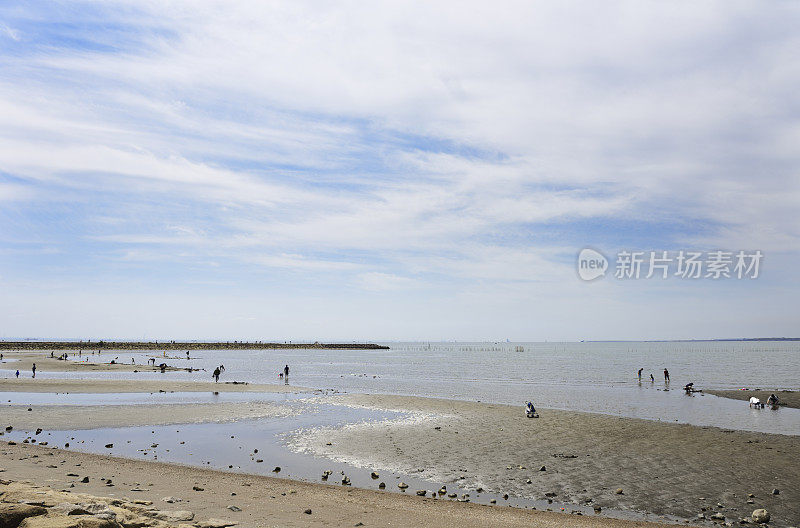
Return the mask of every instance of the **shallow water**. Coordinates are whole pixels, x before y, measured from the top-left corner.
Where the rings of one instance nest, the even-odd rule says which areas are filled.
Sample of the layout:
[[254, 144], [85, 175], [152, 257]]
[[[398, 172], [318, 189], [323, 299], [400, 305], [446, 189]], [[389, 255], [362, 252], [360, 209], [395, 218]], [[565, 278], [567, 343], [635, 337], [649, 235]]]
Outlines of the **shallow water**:
[[[426, 480], [423, 474], [411, 475], [382, 471], [378, 479], [371, 478], [369, 469], [291, 451], [284, 446], [287, 435], [298, 433], [306, 428], [332, 426], [369, 421], [404, 418], [409, 414], [298, 401], [289, 404], [303, 407], [304, 412], [278, 419], [266, 418], [233, 422], [114, 428], [66, 431], [46, 431], [34, 436], [34, 431], [14, 430], [5, 434], [4, 438], [20, 442], [27, 438], [36, 438], [37, 442], [46, 441], [49, 446], [64, 447], [68, 442], [70, 450], [189, 465], [247, 474], [276, 476], [305, 481], [341, 485], [343, 473], [348, 476], [353, 486], [376, 490], [380, 482], [386, 483], [386, 492], [403, 493], [396, 485], [402, 481], [410, 486], [405, 493], [413, 494], [420, 489], [428, 490], [429, 494], [445, 484], [448, 493], [469, 494], [469, 501], [487, 504], [493, 499], [500, 505], [594, 514], [591, 505], [548, 501], [545, 497], [511, 497], [504, 499], [501, 492], [478, 492], [449, 483]], [[672, 517], [657, 516], [631, 511], [619, 511], [603, 509], [603, 516], [633, 519], [676, 520]], [[320, 478], [324, 470], [333, 472], [327, 480]], [[282, 469], [278, 474], [272, 471], [277, 465]]]
[[43, 393], [21, 392], [0, 392], [0, 406], [35, 405], [101, 406], [112, 405], [147, 405], [180, 404], [235, 403], [262, 402], [283, 402], [295, 400], [308, 396], [308, 394], [298, 393], [225, 392], [166, 392], [144, 393]]
[[[538, 407], [564, 409], [708, 426], [796, 435], [800, 434], [800, 410], [783, 408], [777, 411], [750, 409], [746, 402], [700, 395], [686, 396], [680, 388], [690, 380], [698, 389], [754, 387], [800, 389], [800, 342], [782, 341], [753, 342], [483, 343], [389, 343], [391, 350], [192, 350], [190, 359], [174, 350], [168, 353], [115, 351], [87, 355], [89, 360], [106, 363], [113, 359], [144, 365], [151, 356], [177, 367], [201, 368], [206, 371], [154, 373], [92, 372], [57, 373], [39, 372], [39, 377], [122, 379], [170, 379], [210, 381], [213, 368], [224, 363], [223, 381], [233, 380], [260, 383], [284, 383], [277, 375], [285, 364], [291, 365], [291, 385], [326, 388], [352, 392], [402, 394], [522, 405], [529, 399]], [[663, 367], [670, 369], [672, 390], [664, 391]], [[644, 368], [644, 381], [639, 385], [636, 375], [637, 368]], [[71, 353], [70, 360], [88, 358]], [[653, 384], [648, 380], [651, 372], [657, 377]], [[14, 371], [1, 371], [0, 375], [11, 376]]]

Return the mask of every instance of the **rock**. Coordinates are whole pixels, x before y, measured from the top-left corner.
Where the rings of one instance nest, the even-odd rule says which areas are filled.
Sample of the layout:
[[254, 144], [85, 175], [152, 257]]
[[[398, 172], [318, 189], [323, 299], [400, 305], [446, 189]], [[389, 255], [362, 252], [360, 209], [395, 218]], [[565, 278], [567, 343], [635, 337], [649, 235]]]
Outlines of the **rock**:
[[780, 490], [776, 488], [772, 490], [772, 494], [774, 495], [778, 495], [780, 494]]
[[199, 528], [224, 528], [237, 525], [239, 523], [235, 521], [212, 518], [205, 521], [198, 522], [194, 524]]
[[242, 510], [242, 509], [234, 505], [231, 505], [227, 506], [227, 509], [234, 512], [241, 512]]
[[90, 477], [86, 476], [80, 481], [83, 483], [87, 483], [89, 482], [89, 478]]
[[532, 482], [532, 480], [531, 479], [527, 479], [526, 482], [526, 484], [531, 484]]
[[110, 443], [105, 445], [105, 448], [113, 448], [113, 443]]
[[272, 471], [276, 473], [279, 473], [281, 470], [282, 469], [278, 466], [276, 466]]
[[173, 522], [190, 521], [194, 519], [194, 513], [186, 510], [163, 511], [156, 510], [151, 512], [145, 512], [145, 514], [153, 517], [156, 519], [168, 522]]
[[713, 514], [709, 517], [713, 520], [719, 521], [723, 521], [725, 520], [725, 516], [722, 514], [718, 512]]
[[503, 494], [503, 498], [504, 500], [508, 500], [509, 499], [509, 495], [507, 494]]
[[69, 516], [59, 515], [51, 516], [46, 516], [26, 518], [20, 525], [20, 528], [122, 528], [120, 524], [114, 520], [95, 516]]
[[597, 505], [594, 505], [593, 508], [594, 512], [598, 513], [602, 511], [602, 510], [601, 506]]
[[163, 502], [170, 503], [180, 502], [183, 500], [182, 499], [174, 497], [169, 496], [161, 499]]
[[624, 493], [623, 489], [621, 488], [617, 488], [615, 492], [616, 494], [621, 495]]
[[195, 485], [195, 486], [192, 487], [193, 491], [201, 492], [204, 491], [204, 488], [200, 487]]
[[379, 483], [378, 487], [380, 488], [378, 489], [385, 489], [386, 485], [384, 482], [380, 482], [382, 483]]
[[497, 500], [496, 502], [496, 499], [492, 499], [488, 502], [491, 504], [496, 504]]
[[379, 478], [379, 474], [378, 473], [373, 471], [370, 475], [373, 480]]
[[76, 504], [66, 503], [61, 503], [52, 508], [51, 512], [52, 511], [66, 515], [90, 515], [94, 512], [92, 512], [82, 506]]
[[752, 512], [751, 519], [752, 517], [753, 522], [761, 524], [768, 523], [770, 519], [770, 513], [765, 509], [757, 509]]
[[305, 514], [310, 515], [312, 514], [312, 510], [309, 508], [304, 511]]
[[397, 486], [402, 490], [404, 490], [408, 488], [409, 486], [405, 483], [401, 481]]
[[539, 471], [546, 471], [546, 465], [545, 467], [544, 465], [540, 467]]
[[421, 496], [426, 496], [427, 492], [426, 490], [417, 490], [416, 493], [416, 495]]
[[447, 497], [452, 499], [457, 498], [457, 494], [455, 493], [451, 493], [447, 495]]
[[43, 507], [23, 504], [6, 504], [0, 503], [0, 528], [15, 528], [26, 518], [43, 515], [47, 513], [47, 509]]

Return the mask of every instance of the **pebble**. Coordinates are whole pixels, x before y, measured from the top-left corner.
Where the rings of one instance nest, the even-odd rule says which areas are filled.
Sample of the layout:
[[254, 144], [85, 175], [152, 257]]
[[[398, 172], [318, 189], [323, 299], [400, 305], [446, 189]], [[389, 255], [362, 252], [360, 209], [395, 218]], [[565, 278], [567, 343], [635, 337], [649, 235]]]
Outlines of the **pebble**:
[[201, 492], [204, 491], [204, 488], [198, 486], [194, 486], [191, 488], [195, 491]]
[[780, 490], [776, 488], [777, 489], [773, 489], [772, 492], [773, 495], [778, 495], [780, 494]]
[[616, 494], [621, 495], [624, 493], [623, 489], [621, 488], [617, 488], [615, 492]]
[[386, 485], [384, 482], [382, 482], [378, 485], [379, 489], [385, 489]]
[[397, 486], [401, 489], [404, 490], [408, 488], [409, 486], [405, 483], [401, 481]]
[[539, 471], [546, 471], [546, 465], [545, 467], [544, 465], [540, 467]]
[[227, 506], [227, 509], [234, 512], [241, 512], [242, 510], [242, 509], [234, 505], [231, 505]]
[[304, 509], [304, 513], [308, 515], [311, 515], [312, 514], [312, 510], [310, 508], [305, 510]]
[[278, 466], [276, 466], [272, 471], [275, 473], [279, 473], [281, 470], [282, 469]]
[[373, 471], [370, 476], [371, 476], [372, 479], [377, 479], [379, 478], [379, 474], [378, 473]]
[[416, 495], [421, 496], [426, 496], [427, 492], [426, 490], [417, 490], [416, 493]]

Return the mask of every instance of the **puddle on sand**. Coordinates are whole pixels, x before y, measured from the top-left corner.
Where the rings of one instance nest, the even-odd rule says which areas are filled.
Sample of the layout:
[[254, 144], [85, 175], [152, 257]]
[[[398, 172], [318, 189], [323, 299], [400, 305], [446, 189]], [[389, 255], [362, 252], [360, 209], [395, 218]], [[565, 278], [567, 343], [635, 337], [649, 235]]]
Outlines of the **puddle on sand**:
[[[70, 450], [171, 463], [177, 463], [245, 474], [266, 475], [331, 485], [342, 485], [342, 476], [347, 476], [352, 486], [375, 490], [382, 481], [386, 484], [385, 492], [416, 494], [416, 490], [427, 490], [428, 498], [446, 484], [447, 495], [435, 495], [440, 500], [463, 500], [466, 496], [472, 502], [487, 504], [494, 500], [498, 506], [504, 505], [516, 507], [569, 512], [584, 515], [595, 515], [591, 504], [577, 504], [510, 496], [506, 500], [502, 493], [481, 492], [459, 487], [455, 484], [430, 481], [421, 476], [380, 471], [377, 480], [371, 477], [371, 470], [307, 454], [290, 451], [284, 444], [284, 434], [300, 429], [339, 426], [346, 424], [409, 417], [407, 413], [375, 410], [334, 405], [295, 401], [288, 404], [303, 407], [303, 412], [284, 418], [267, 418], [224, 423], [179, 424], [170, 425], [58, 431], [44, 431], [37, 435], [33, 431], [15, 430], [5, 433], [5, 439], [35, 443], [47, 442], [48, 447], [64, 448], [68, 444]], [[677, 518], [603, 509], [602, 516], [617, 518], [679, 521]], [[397, 485], [402, 481], [409, 486], [402, 492]], [[331, 471], [326, 481], [322, 479], [323, 471]], [[458, 498], [452, 499], [447, 496], [455, 493]], [[280, 472], [273, 471], [280, 466]]]

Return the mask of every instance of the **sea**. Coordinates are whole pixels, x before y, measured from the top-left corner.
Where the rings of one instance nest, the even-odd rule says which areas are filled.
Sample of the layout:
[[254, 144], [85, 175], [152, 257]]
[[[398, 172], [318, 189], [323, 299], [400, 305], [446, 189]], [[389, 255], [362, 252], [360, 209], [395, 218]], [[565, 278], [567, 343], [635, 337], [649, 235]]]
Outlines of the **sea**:
[[[113, 359], [127, 363], [145, 364], [150, 357], [177, 367], [200, 369], [192, 372], [140, 373], [105, 372], [57, 373], [40, 372], [37, 377], [88, 377], [120, 379], [160, 379], [210, 381], [215, 367], [225, 365], [220, 381], [244, 381], [254, 383], [287, 383], [293, 386], [326, 389], [337, 392], [395, 394], [518, 405], [521, 413], [528, 400], [544, 413], [546, 409], [570, 410], [668, 422], [800, 436], [800, 409], [751, 409], [747, 402], [712, 396], [702, 391], [713, 389], [800, 389], [800, 341], [773, 341], [595, 342], [388, 342], [385, 350], [284, 349], [280, 350], [191, 350], [189, 359], [179, 351], [107, 351], [89, 356], [90, 361], [107, 362]], [[699, 392], [687, 395], [682, 387], [690, 381]], [[291, 368], [288, 380], [278, 377], [286, 364]], [[664, 369], [669, 370], [670, 382], [665, 382]], [[641, 383], [636, 372], [643, 368]], [[70, 360], [78, 360], [77, 354], [70, 354]]]

